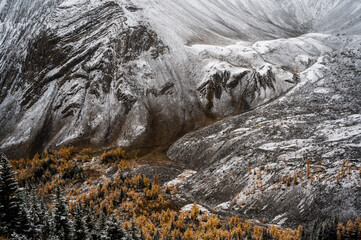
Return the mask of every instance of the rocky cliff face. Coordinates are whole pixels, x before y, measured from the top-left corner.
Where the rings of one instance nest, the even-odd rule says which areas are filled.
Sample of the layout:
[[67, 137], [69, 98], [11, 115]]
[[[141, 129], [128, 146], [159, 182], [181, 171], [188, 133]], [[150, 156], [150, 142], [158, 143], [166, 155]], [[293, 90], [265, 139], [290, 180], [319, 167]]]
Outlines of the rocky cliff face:
[[[303, 169], [308, 156], [314, 164], [324, 161], [322, 169], [313, 176], [327, 178], [334, 176], [345, 158], [350, 161], [348, 166], [360, 168], [360, 109], [359, 96], [361, 7], [359, 0], [301, 0], [283, 1], [186, 0], [182, 1], [134, 0], [55, 0], [13, 1], [5, 0], [0, 3], [0, 148], [14, 156], [24, 156], [52, 147], [69, 144], [84, 146], [123, 146], [133, 148], [150, 148], [170, 144], [183, 135], [216, 120], [246, 112], [239, 116], [221, 121], [197, 132], [186, 135], [171, 146], [167, 154], [172, 160], [184, 163], [198, 173], [183, 183], [182, 188], [210, 207], [218, 206], [219, 211], [227, 210], [236, 211], [250, 217], [257, 216], [261, 211], [269, 211], [275, 223], [280, 223], [286, 218], [291, 221], [306, 217], [329, 199], [324, 194], [335, 195], [333, 208], [319, 207], [320, 214], [329, 215], [342, 212], [345, 217], [360, 213], [358, 179], [351, 174], [348, 184], [325, 186], [321, 180], [312, 186], [306, 182], [281, 190], [273, 188], [281, 177]], [[270, 169], [261, 181], [248, 172], [248, 165], [258, 171], [268, 165]], [[345, 212], [337, 197], [342, 192], [351, 199]], [[276, 208], [281, 200], [294, 212], [293, 217]], [[264, 191], [252, 190], [257, 181], [263, 184]], [[318, 202], [310, 208], [301, 201]], [[235, 206], [227, 202], [231, 195], [236, 202]], [[297, 206], [291, 204], [296, 195], [299, 201]], [[258, 202], [249, 201], [247, 191]], [[237, 206], [244, 201], [245, 205], [241, 208]]]
[[[40, 19], [30, 23], [26, 22], [20, 28], [32, 28], [26, 33], [20, 34], [18, 41], [23, 49], [18, 51], [10, 52], [14, 57], [3, 55], [1, 110], [4, 114], [0, 120], [4, 129], [1, 134], [4, 148], [25, 144], [25, 152], [39, 151], [45, 147], [71, 143], [76, 144], [109, 145], [117, 140], [129, 114], [133, 108], [141, 108], [146, 111], [144, 104], [139, 103], [147, 90], [146, 82], [153, 77], [147, 61], [154, 61], [168, 51], [166, 47], [149, 25], [132, 19], [137, 19], [136, 12], [140, 10], [128, 4], [119, 4], [113, 1], [99, 2], [49, 2], [43, 7], [41, 2], [28, 6], [23, 4], [17, 5], [10, 1], [4, 5], [3, 11], [15, 11], [19, 8], [29, 8], [33, 15], [40, 14]], [[14, 30], [13, 26], [6, 26], [7, 22], [17, 24], [15, 18], [3, 22], [5, 40], [3, 51], [9, 51], [8, 43], [14, 41], [10, 35]], [[47, 5], [54, 9], [48, 10]]]

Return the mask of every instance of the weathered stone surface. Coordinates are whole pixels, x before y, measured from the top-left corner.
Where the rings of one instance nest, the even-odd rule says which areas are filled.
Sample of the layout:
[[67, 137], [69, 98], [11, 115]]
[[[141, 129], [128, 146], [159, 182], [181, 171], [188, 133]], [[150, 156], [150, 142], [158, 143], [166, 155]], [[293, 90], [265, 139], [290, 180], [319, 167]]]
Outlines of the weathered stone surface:
[[[361, 166], [361, 134], [361, 98], [360, 75], [351, 69], [358, 69], [361, 64], [361, 51], [355, 47], [361, 43], [361, 37], [342, 38], [346, 45], [342, 48], [321, 58], [309, 69], [300, 73], [300, 84], [278, 100], [235, 117], [221, 121], [195, 132], [187, 134], [172, 145], [167, 154], [173, 160], [184, 164], [197, 172], [178, 186], [189, 200], [196, 198], [201, 204], [227, 214], [238, 214], [250, 218], [262, 218], [266, 216], [268, 222], [276, 224], [296, 225], [300, 223], [308, 223], [317, 217], [324, 218], [338, 216], [344, 219], [354, 218], [361, 214], [360, 189], [361, 177], [359, 170]], [[306, 178], [307, 157], [310, 161], [311, 176]], [[282, 176], [291, 178], [290, 184], [282, 183]], [[295, 171], [298, 177], [297, 184], [293, 179]], [[312, 184], [310, 179], [313, 174], [314, 178]], [[343, 168], [347, 173], [342, 174]], [[249, 173], [249, 166], [253, 169]], [[258, 176], [261, 170], [262, 177]], [[233, 201], [228, 200], [233, 196]]]

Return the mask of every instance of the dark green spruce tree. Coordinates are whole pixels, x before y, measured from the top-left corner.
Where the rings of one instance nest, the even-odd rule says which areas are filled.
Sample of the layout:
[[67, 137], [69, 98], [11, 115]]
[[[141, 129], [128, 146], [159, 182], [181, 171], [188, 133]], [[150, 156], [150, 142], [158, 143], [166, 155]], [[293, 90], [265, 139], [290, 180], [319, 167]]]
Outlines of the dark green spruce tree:
[[26, 223], [26, 215], [24, 209], [22, 209], [22, 204], [21, 200], [19, 196], [20, 191], [18, 185], [18, 183], [14, 176], [16, 175], [12, 168], [8, 159], [2, 154], [0, 165], [0, 235], [5, 236], [9, 236], [13, 233], [17, 233], [21, 234], [27, 231], [26, 226], [22, 225]]
[[95, 229], [95, 231], [97, 239], [103, 240], [107, 240], [106, 225], [107, 216], [106, 216], [104, 212], [101, 212], [97, 217], [97, 223]]
[[54, 226], [54, 223], [52, 215], [49, 211], [43, 199], [41, 199], [39, 207], [40, 207], [39, 217], [39, 221], [41, 224], [41, 234], [40, 239], [52, 239]]
[[71, 236], [71, 230], [69, 216], [68, 210], [64, 198], [61, 193], [61, 189], [57, 183], [55, 194], [54, 210], [53, 214], [54, 228], [54, 232], [56, 237], [61, 240], [69, 240]]
[[80, 206], [78, 205], [77, 205], [74, 210], [74, 215], [73, 213], [74, 218], [73, 227], [73, 240], [84, 240], [86, 239], [86, 235], [85, 224], [83, 220], [84, 215], [82, 210]]
[[125, 230], [122, 229], [122, 225], [117, 219], [115, 216], [109, 216], [107, 222], [106, 220], [105, 231], [106, 235], [105, 239], [109, 240], [118, 239], [120, 240], [128, 238], [126, 233]]
[[96, 230], [98, 230], [96, 224], [97, 219], [95, 214], [93, 210], [88, 206], [84, 208], [85, 218], [85, 227], [87, 235], [87, 239], [90, 240], [96, 240], [100, 239], [100, 233]]

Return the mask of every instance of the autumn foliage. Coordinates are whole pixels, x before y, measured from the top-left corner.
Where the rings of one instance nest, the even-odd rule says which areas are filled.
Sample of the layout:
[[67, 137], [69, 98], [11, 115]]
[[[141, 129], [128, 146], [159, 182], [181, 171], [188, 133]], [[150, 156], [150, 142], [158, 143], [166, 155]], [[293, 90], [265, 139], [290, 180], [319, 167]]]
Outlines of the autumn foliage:
[[[101, 164], [115, 169], [114, 174], [104, 178], [83, 169], [83, 163], [90, 160], [88, 156], [94, 154], [93, 149], [79, 150], [72, 147], [37, 154], [31, 159], [22, 159], [11, 162], [17, 172], [17, 178], [22, 186], [29, 184], [36, 186], [38, 195], [46, 197], [53, 192], [58, 184], [68, 190], [67, 195], [68, 208], [72, 218], [76, 217], [75, 213], [79, 206], [84, 209], [91, 209], [93, 214], [99, 215], [113, 216], [122, 221], [122, 228], [129, 230], [135, 227], [139, 230], [143, 239], [202, 239], [206, 240], [221, 239], [275, 239], [279, 240], [288, 239], [308, 239], [301, 237], [309, 234], [300, 226], [295, 229], [286, 229], [265, 224], [265, 217], [262, 225], [235, 216], [224, 219], [214, 213], [202, 213], [198, 205], [195, 201], [190, 212], [179, 211], [178, 207], [173, 204], [170, 197], [179, 192], [174, 186], [162, 187], [157, 173], [151, 179], [141, 173], [134, 175], [130, 174], [124, 170], [133, 166], [131, 162], [125, 159], [125, 151], [120, 148], [104, 151], [98, 158]], [[345, 224], [338, 222], [334, 229], [340, 239], [351, 239], [356, 236], [361, 237], [361, 221], [359, 217], [354, 221], [350, 221]], [[303, 176], [295, 171], [292, 175], [283, 176], [282, 183], [289, 185], [296, 185]], [[258, 189], [263, 190], [262, 180], [263, 176], [261, 169], [254, 174]], [[311, 177], [310, 161], [308, 159], [306, 169], [306, 176]], [[328, 225], [324, 223], [319, 223], [320, 228]], [[249, 173], [253, 172], [250, 166]]]

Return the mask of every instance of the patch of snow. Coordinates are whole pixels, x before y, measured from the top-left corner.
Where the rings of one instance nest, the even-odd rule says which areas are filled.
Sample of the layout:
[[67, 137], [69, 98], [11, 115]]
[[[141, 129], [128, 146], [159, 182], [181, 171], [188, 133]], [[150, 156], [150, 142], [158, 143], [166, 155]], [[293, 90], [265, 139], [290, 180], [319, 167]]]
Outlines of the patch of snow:
[[314, 91], [315, 93], [326, 94], [330, 92], [330, 89], [324, 88], [316, 88]]
[[164, 184], [166, 186], [175, 186], [186, 180], [188, 178], [192, 176], [197, 173], [196, 171], [192, 170], [185, 170], [182, 174], [178, 175], [177, 178], [174, 179]]
[[216, 209], [227, 210], [229, 210], [230, 206], [230, 202], [228, 201], [229, 202], [225, 202], [220, 204], [216, 206]]
[[285, 213], [278, 215], [277, 216], [273, 218], [272, 222], [277, 222], [287, 214]]
[[286, 221], [288, 218], [287, 217], [282, 219], [276, 224], [280, 225], [283, 225]]
[[[194, 204], [188, 204], [184, 206], [183, 206], [180, 211], [181, 212], [191, 212], [193, 205]], [[205, 214], [210, 215], [210, 211], [208, 209], [201, 205], [197, 204], [197, 205], [199, 209], [202, 213], [203, 214]]]

